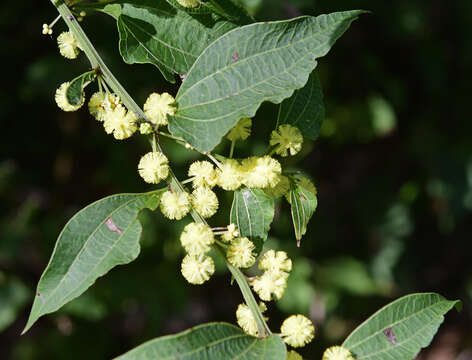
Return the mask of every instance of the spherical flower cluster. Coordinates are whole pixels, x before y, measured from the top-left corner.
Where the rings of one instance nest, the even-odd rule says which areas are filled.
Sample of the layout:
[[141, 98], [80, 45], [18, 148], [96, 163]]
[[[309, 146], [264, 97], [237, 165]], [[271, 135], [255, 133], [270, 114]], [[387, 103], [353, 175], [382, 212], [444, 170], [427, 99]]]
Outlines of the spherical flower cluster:
[[202, 186], [195, 189], [192, 193], [191, 200], [193, 208], [204, 218], [209, 218], [215, 214], [219, 206], [218, 199], [216, 195], [210, 188]]
[[213, 187], [216, 183], [216, 173], [214, 167], [210, 162], [206, 161], [197, 161], [192, 163], [189, 168], [188, 175], [193, 178], [193, 187], [195, 188], [204, 186]]
[[[258, 336], [258, 331], [257, 324], [255, 320], [252, 312], [249, 307], [245, 304], [240, 304], [237, 309], [236, 314], [238, 324], [244, 331], [246, 333], [253, 336]], [[267, 307], [262, 301], [259, 305], [259, 308], [262, 313], [266, 311]]]
[[69, 82], [64, 82], [66, 83], [61, 84], [59, 88], [56, 91], [55, 96], [55, 100], [59, 108], [67, 112], [75, 111], [77, 110], [84, 104], [85, 98], [86, 97], [82, 96], [82, 101], [80, 104], [74, 105], [70, 104], [70, 103], [66, 95], [68, 89], [70, 84]]
[[333, 346], [327, 349], [326, 349], [323, 355], [322, 360], [355, 360], [350, 351], [340, 346]]
[[286, 273], [274, 274], [270, 272], [266, 271], [260, 276], [256, 278], [252, 281], [252, 285], [254, 290], [258, 295], [260, 299], [264, 301], [268, 301], [272, 300], [273, 295], [277, 300], [282, 297], [286, 287], [288, 275]]
[[140, 124], [139, 130], [142, 135], [148, 135], [152, 133], [153, 131], [152, 125], [146, 122], [144, 122]]
[[192, 222], [185, 227], [181, 235], [180, 240], [183, 247], [184, 247], [188, 254], [193, 255], [200, 255], [204, 254], [210, 250], [210, 246], [214, 243], [214, 236], [212, 230], [205, 224]]
[[243, 178], [243, 183], [250, 188], [264, 188], [276, 186], [280, 180], [281, 170], [281, 166], [279, 162], [269, 156], [265, 156], [261, 157], [253, 157], [243, 160], [242, 164]]
[[285, 360], [303, 360], [302, 356], [293, 350], [291, 350], [291, 351], [287, 353], [287, 359]]
[[97, 121], [104, 121], [105, 116], [106, 112], [110, 110], [114, 110], [117, 106], [122, 104], [120, 98], [116, 94], [112, 94], [100, 92], [95, 92], [91, 97], [88, 104], [88, 108], [91, 115], [94, 116]]
[[182, 6], [188, 8], [193, 8], [198, 6], [200, 2], [199, 0], [177, 0], [178, 3]]
[[68, 32], [63, 32], [57, 37], [57, 41], [60, 53], [63, 57], [70, 59], [76, 59], [80, 51], [78, 42], [70, 31], [66, 31]]
[[181, 266], [181, 271], [184, 277], [189, 283], [194, 284], [202, 284], [209, 279], [214, 272], [215, 268], [214, 263], [211, 257], [202, 255], [198, 256], [187, 254], [183, 260]]
[[264, 190], [266, 194], [272, 197], [276, 198], [281, 197], [285, 195], [289, 192], [290, 188], [290, 183], [289, 178], [283, 175], [279, 175], [279, 180], [276, 186], [274, 187], [265, 188]]
[[244, 237], [233, 239], [227, 251], [227, 258], [230, 263], [234, 266], [240, 268], [245, 268], [249, 267], [253, 265], [256, 259], [254, 254], [255, 246], [248, 238]]
[[103, 124], [106, 134], [112, 134], [118, 140], [122, 140], [131, 137], [137, 129], [137, 121], [136, 117], [133, 112], [127, 110], [123, 105], [119, 104], [113, 109], [107, 109], [104, 114], [103, 120]]
[[284, 157], [290, 153], [292, 156], [296, 154], [301, 150], [303, 141], [303, 137], [299, 129], [293, 126], [288, 124], [278, 126], [278, 131], [274, 130], [271, 134], [270, 145], [276, 146], [275, 151], [278, 154]]
[[292, 270], [292, 261], [288, 258], [287, 253], [283, 251], [279, 251], [275, 252], [275, 251], [271, 249], [264, 253], [263, 257], [259, 261], [258, 267], [263, 270], [270, 272], [276, 275], [284, 272], [287, 273]]
[[144, 105], [144, 111], [146, 116], [150, 121], [158, 126], [164, 126], [168, 124], [167, 115], [174, 115], [176, 110], [174, 106], [175, 100], [170, 94], [166, 93], [161, 94], [151, 93], [147, 99]]
[[156, 184], [167, 177], [169, 172], [168, 164], [168, 160], [166, 156], [160, 152], [149, 152], [142, 157], [138, 165], [139, 175], [148, 183]]
[[292, 315], [286, 319], [283, 323], [281, 327], [281, 335], [284, 341], [288, 344], [293, 347], [301, 347], [311, 342], [315, 334], [315, 330], [313, 325], [311, 321], [306, 317], [302, 315]]
[[232, 159], [228, 159], [222, 163], [217, 171], [217, 182], [218, 186], [219, 186], [225, 190], [229, 191], [233, 191], [237, 189], [241, 186], [242, 182], [242, 176], [241, 167], [237, 161]]
[[238, 122], [230, 131], [227, 135], [226, 137], [231, 141], [244, 140], [248, 138], [250, 136], [251, 132], [252, 120], [249, 118], [243, 118], [238, 121]]
[[160, 208], [163, 215], [172, 220], [179, 220], [183, 218], [191, 209], [190, 202], [190, 195], [186, 192], [178, 192], [166, 191], [161, 197], [160, 204]]
[[227, 230], [221, 237], [223, 241], [228, 242], [232, 240], [234, 238], [239, 236], [239, 232], [234, 223], [232, 223], [227, 226]]

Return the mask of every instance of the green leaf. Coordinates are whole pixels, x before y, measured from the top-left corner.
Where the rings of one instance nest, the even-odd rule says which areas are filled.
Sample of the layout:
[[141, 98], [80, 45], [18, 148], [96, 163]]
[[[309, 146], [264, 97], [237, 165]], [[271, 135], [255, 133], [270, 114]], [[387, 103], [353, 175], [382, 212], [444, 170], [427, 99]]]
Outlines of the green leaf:
[[309, 221], [314, 213], [317, 207], [317, 199], [316, 195], [311, 192], [300, 185], [296, 183], [292, 183], [291, 188], [289, 195], [291, 207], [291, 211], [294, 228], [298, 246], [300, 245], [300, 241], [302, 237], [307, 231], [307, 225]]
[[139, 194], [120, 194], [107, 197], [92, 204], [81, 210], [71, 218], [62, 231], [57, 240], [54, 251], [48, 265], [40, 279], [31, 312], [23, 333], [27, 331], [35, 322], [41, 316], [55, 311], [87, 290], [97, 279], [105, 274], [116, 265], [126, 264], [134, 260], [140, 252], [139, 240], [141, 235], [142, 228], [137, 216], [143, 208], [155, 209], [158, 204], [160, 191], [154, 191], [149, 193]]
[[305, 86], [297, 91], [289, 98], [283, 101], [279, 108], [277, 125], [288, 124], [295, 126], [300, 129], [304, 137], [314, 140], [318, 138], [321, 126], [324, 119], [325, 113], [322, 90], [320, 82], [316, 72], [312, 72]]
[[174, 360], [252, 360], [256, 359], [261, 360], [286, 360], [286, 346], [278, 335], [272, 335], [264, 339], [260, 339], [247, 335], [239, 328], [230, 324], [224, 323], [210, 323], [195, 327], [175, 335], [166, 336], [149, 341], [115, 359], [116, 360], [155, 360], [159, 359]]
[[[131, 0], [118, 2], [103, 8], [102, 10], [117, 18], [117, 24], [120, 37], [119, 46], [120, 52], [125, 62], [129, 64], [138, 63], [150, 63], [157, 67], [168, 81], [174, 82], [173, 73], [186, 74], [197, 58], [209, 44], [228, 31], [234, 29], [237, 24], [209, 13], [190, 14], [183, 10], [174, 7], [164, 0]], [[121, 10], [117, 12], [117, 6], [121, 6]]]
[[223, 136], [243, 117], [253, 117], [262, 102], [267, 101], [278, 103], [292, 95], [295, 90], [301, 88], [306, 84], [309, 75], [317, 65], [316, 59], [325, 55], [337, 40], [362, 11], [349, 11], [314, 17], [302, 17], [286, 21], [259, 23], [243, 26], [227, 33], [209, 45], [192, 66], [176, 97], [179, 106], [175, 116], [169, 117], [169, 128], [173, 135], [183, 138], [200, 151], [210, 151], [218, 144]]
[[376, 360], [392, 359], [399, 360], [413, 360], [421, 349], [429, 345], [438, 328], [444, 319], [444, 315], [455, 306], [459, 306], [461, 301], [450, 301], [438, 294], [432, 293], [423, 293], [407, 295], [389, 304], [377, 312], [352, 332], [344, 342], [342, 346], [350, 350], [357, 360], [365, 359]]
[[260, 238], [264, 240], [267, 238], [274, 215], [274, 200], [260, 189], [255, 189], [243, 188], [234, 192], [234, 196], [230, 214], [230, 221], [237, 225], [241, 236], [252, 238]]
[[89, 83], [95, 79], [96, 75], [94, 71], [89, 71], [77, 77], [70, 82], [69, 86], [66, 91], [66, 95], [68, 102], [72, 105], [78, 105], [83, 103], [84, 99], [84, 89]]

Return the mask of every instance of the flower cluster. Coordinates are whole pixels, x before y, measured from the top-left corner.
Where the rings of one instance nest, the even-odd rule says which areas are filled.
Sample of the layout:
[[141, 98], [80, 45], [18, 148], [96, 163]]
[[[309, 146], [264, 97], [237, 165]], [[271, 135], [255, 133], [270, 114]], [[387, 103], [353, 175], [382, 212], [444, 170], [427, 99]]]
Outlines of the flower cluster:
[[[244, 304], [240, 304], [237, 309], [236, 314], [237, 322], [240, 327], [248, 334], [254, 336], [258, 336], [258, 331], [257, 324], [255, 320], [252, 312], [248, 306]], [[259, 302], [259, 309], [263, 314], [267, 309], [266, 305], [263, 302]]]
[[351, 353], [348, 349], [344, 348], [341, 346], [333, 346], [327, 349], [326, 349], [323, 355], [322, 360], [355, 360]]

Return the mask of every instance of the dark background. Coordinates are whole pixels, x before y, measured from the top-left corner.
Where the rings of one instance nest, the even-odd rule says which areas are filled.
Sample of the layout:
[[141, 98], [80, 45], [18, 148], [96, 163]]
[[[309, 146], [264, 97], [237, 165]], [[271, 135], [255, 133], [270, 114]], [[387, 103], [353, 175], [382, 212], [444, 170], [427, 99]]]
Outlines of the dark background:
[[[259, 20], [278, 19], [359, 8], [373, 11], [354, 23], [329, 54], [319, 62], [318, 70], [324, 89], [327, 114], [320, 139], [304, 147], [307, 156], [297, 164], [310, 172], [319, 190], [319, 206], [300, 249], [296, 249], [287, 205], [280, 204], [280, 214], [271, 232], [270, 246], [287, 250], [295, 264], [284, 299], [269, 307], [270, 326], [277, 332], [282, 320], [290, 313], [310, 314], [318, 329], [316, 341], [301, 351], [308, 359], [319, 359], [324, 348], [341, 342], [353, 328], [381, 306], [404, 294], [430, 290], [464, 302], [464, 311], [449, 313], [431, 348], [421, 353], [420, 359], [472, 359], [471, 311], [472, 281], [470, 246], [472, 225], [472, 123], [470, 119], [472, 60], [472, 1], [369, 0], [317, 1], [246, 0]], [[140, 257], [130, 265], [117, 267], [91, 287], [85, 294], [56, 313], [43, 317], [25, 336], [19, 336], [26, 321], [37, 281], [46, 265], [61, 228], [74, 213], [86, 205], [112, 193], [145, 191], [151, 188], [142, 182], [135, 169], [141, 155], [148, 151], [148, 143], [138, 136], [120, 143], [105, 134], [101, 126], [83, 109], [74, 113], [63, 113], [54, 105], [54, 89], [88, 68], [84, 55], [72, 62], [59, 56], [54, 38], [66, 27], [59, 22], [53, 38], [41, 35], [41, 26], [57, 16], [53, 7], [45, 1], [3, 1], [0, 10], [2, 68], [0, 102], [2, 125], [0, 148], [0, 358], [16, 360], [69, 359], [110, 359], [151, 338], [179, 331], [206, 321], [235, 321], [234, 312], [242, 297], [223, 268], [205, 286], [189, 286], [179, 273], [183, 253], [177, 238], [185, 222], [169, 223], [158, 212], [141, 214], [145, 229]], [[88, 15], [83, 25], [105, 60], [141, 105], [151, 91], [176, 93], [177, 87], [167, 84], [152, 65], [124, 65], [118, 56], [115, 22], [104, 14]], [[265, 103], [258, 113], [249, 142], [237, 150], [242, 155], [264, 148], [269, 132], [275, 124], [277, 106]], [[194, 155], [181, 147], [163, 143], [181, 179]], [[228, 214], [224, 212], [212, 222], [226, 224]], [[220, 148], [226, 154], [228, 142]]]

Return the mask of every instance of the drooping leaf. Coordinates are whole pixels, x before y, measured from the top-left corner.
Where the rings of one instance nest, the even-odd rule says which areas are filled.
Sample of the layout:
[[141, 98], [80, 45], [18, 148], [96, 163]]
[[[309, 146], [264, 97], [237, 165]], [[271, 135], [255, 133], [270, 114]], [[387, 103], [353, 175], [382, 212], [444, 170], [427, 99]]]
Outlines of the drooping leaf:
[[291, 211], [297, 243], [299, 244], [302, 237], [306, 232], [308, 223], [315, 211], [317, 206], [317, 199], [316, 195], [307, 189], [303, 187], [298, 183], [292, 183], [289, 195], [291, 207]]
[[222, 36], [208, 46], [191, 68], [176, 97], [179, 106], [175, 116], [169, 117], [169, 128], [172, 134], [183, 138], [200, 151], [210, 151], [218, 144], [223, 136], [243, 117], [253, 117], [262, 102], [267, 101], [278, 103], [291, 96], [296, 89], [301, 88], [306, 84], [309, 75], [317, 65], [316, 59], [325, 55], [337, 40], [362, 11], [348, 11], [313, 17], [302, 17], [286, 21], [259, 23], [244, 26], [231, 31]]
[[325, 114], [322, 89], [319, 79], [316, 72], [312, 72], [305, 86], [295, 92], [290, 98], [286, 99], [280, 104], [277, 125], [288, 124], [295, 126], [300, 129], [304, 137], [314, 140], [318, 138], [320, 130]]
[[450, 301], [438, 294], [432, 293], [419, 293], [405, 296], [389, 304], [374, 314], [351, 333], [345, 341], [342, 346], [348, 349], [354, 354], [356, 359], [382, 360], [386, 359], [405, 360], [413, 360], [423, 347], [428, 346], [444, 319], [444, 315], [455, 306], [460, 306], [460, 301]]
[[24, 331], [28, 330], [34, 323], [41, 316], [55, 311], [87, 290], [96, 280], [117, 265], [126, 264], [132, 261], [138, 256], [140, 249], [139, 241], [142, 229], [138, 216], [139, 212], [145, 208], [154, 209], [158, 206], [160, 191], [147, 193], [139, 194], [120, 194], [107, 197], [92, 204], [81, 210], [70, 219], [58, 237], [53, 254], [38, 284], [36, 294], [30, 315]]
[[190, 14], [186, 11], [172, 6], [166, 0], [124, 0], [102, 7], [104, 11], [117, 19], [117, 24], [120, 37], [119, 46], [121, 55], [126, 63], [151, 63], [157, 67], [168, 81], [174, 82], [173, 73], [186, 74], [197, 58], [209, 44], [228, 31], [238, 26], [238, 22], [232, 22], [210, 13], [202, 13]]
[[69, 86], [66, 91], [66, 95], [68, 102], [72, 105], [78, 105], [83, 103], [84, 99], [84, 89], [89, 83], [95, 79], [96, 75], [94, 71], [89, 71], [75, 78], [70, 82]]
[[115, 359], [116, 360], [155, 360], [159, 359], [174, 360], [257, 360], [286, 360], [286, 348], [280, 337], [276, 335], [272, 335], [264, 339], [260, 339], [247, 335], [239, 328], [230, 324], [224, 323], [210, 323], [195, 327], [175, 335], [166, 336], [149, 341]]
[[234, 192], [234, 196], [230, 214], [230, 221], [237, 225], [241, 236], [252, 238], [260, 238], [264, 240], [266, 239], [274, 216], [274, 200], [261, 189], [255, 189], [243, 188]]

